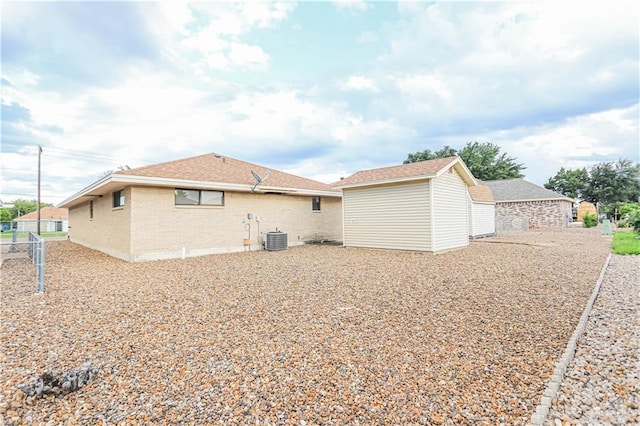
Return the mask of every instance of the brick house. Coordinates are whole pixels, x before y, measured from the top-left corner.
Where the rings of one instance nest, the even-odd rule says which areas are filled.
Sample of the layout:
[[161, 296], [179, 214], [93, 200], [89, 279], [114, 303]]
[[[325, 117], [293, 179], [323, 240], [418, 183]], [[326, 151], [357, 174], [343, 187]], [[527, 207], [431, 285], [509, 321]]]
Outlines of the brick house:
[[131, 262], [261, 249], [263, 233], [274, 231], [287, 232], [287, 246], [294, 246], [313, 239], [340, 239], [342, 230], [341, 193], [326, 184], [239, 160], [212, 153], [194, 157], [110, 173], [62, 202], [59, 207], [69, 208], [69, 236], [72, 241]]
[[563, 195], [522, 179], [508, 179], [481, 182], [490, 188], [496, 204], [496, 226], [498, 232], [515, 232], [524, 231], [531, 227], [565, 227], [572, 217], [572, 210], [574, 200]]

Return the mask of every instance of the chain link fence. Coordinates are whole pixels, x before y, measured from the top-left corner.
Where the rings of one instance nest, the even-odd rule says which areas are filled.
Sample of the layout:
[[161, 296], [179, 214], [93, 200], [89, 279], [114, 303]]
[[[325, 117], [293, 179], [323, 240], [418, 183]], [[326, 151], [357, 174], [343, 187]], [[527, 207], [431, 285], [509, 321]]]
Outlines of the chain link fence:
[[22, 239], [18, 241], [16, 229], [13, 233], [11, 241], [0, 241], [0, 251], [3, 261], [11, 259], [29, 259], [35, 267], [36, 279], [36, 292], [43, 293], [45, 288], [44, 283], [45, 257], [45, 242], [42, 237], [30, 231], [27, 240]]

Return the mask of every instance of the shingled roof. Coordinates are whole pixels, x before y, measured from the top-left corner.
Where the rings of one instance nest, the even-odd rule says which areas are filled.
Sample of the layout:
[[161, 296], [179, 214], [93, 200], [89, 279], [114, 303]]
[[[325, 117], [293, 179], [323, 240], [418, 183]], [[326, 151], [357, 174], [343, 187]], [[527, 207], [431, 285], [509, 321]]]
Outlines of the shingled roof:
[[[253, 170], [263, 179], [263, 183], [257, 187], [261, 189], [264, 187], [294, 190], [334, 191], [329, 185], [309, 179], [272, 169], [266, 167], [213, 153], [203, 155], [120, 171], [113, 173], [117, 175], [130, 175], [193, 181], [246, 185], [252, 187], [257, 183], [252, 173]], [[264, 178], [269, 174], [268, 178]]]
[[[59, 220], [68, 219], [69, 213], [67, 208], [48, 207], [44, 207], [40, 209], [40, 220]], [[27, 214], [21, 216], [15, 219], [19, 221], [22, 220], [38, 220], [38, 211], [34, 211]]]
[[472, 186], [468, 188], [471, 199], [476, 202], [487, 203], [492, 203], [495, 201], [491, 190], [488, 185], [475, 185], [477, 186]]
[[[145, 186], [178, 187], [201, 189], [211, 189], [244, 192], [266, 192], [289, 193], [313, 196], [329, 196], [340, 197], [341, 193], [327, 184], [251, 163], [213, 153], [125, 170], [116, 171], [102, 178], [60, 203], [60, 207], [71, 207], [82, 202], [83, 197], [99, 196], [126, 186]], [[259, 184], [252, 171], [262, 179]]]
[[359, 171], [332, 185], [336, 188], [345, 188], [357, 186], [371, 185], [398, 182], [421, 179], [427, 179], [436, 177], [445, 171], [452, 167], [458, 168], [464, 178], [470, 185], [476, 185], [473, 176], [464, 163], [460, 158], [455, 156], [412, 163], [391, 166], [373, 169]]
[[490, 188], [496, 202], [536, 201], [557, 200], [573, 201], [574, 200], [563, 195], [522, 179], [504, 179], [506, 180], [483, 181], [482, 184]]

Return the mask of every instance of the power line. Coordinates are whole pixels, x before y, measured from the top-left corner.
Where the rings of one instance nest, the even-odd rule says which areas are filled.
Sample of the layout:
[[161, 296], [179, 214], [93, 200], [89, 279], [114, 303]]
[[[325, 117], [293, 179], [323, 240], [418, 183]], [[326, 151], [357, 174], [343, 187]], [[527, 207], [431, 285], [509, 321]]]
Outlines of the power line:
[[[9, 196], [21, 197], [28, 198], [26, 197], [31, 197], [35, 198], [35, 194], [31, 193], [17, 193], [1, 192], [0, 194], [4, 196], [11, 195]], [[56, 195], [46, 194], [42, 194], [42, 196], [47, 198], [64, 199], [68, 197], [66, 196]]]
[[[48, 154], [53, 157], [62, 158], [72, 158], [74, 157], [83, 159], [100, 160], [116, 163], [122, 163], [123, 158], [118, 158], [114, 156], [96, 152], [77, 150], [66, 150], [55, 147], [44, 147], [44, 154]], [[138, 164], [148, 164], [148, 162], [135, 159], [127, 158], [130, 162]]]

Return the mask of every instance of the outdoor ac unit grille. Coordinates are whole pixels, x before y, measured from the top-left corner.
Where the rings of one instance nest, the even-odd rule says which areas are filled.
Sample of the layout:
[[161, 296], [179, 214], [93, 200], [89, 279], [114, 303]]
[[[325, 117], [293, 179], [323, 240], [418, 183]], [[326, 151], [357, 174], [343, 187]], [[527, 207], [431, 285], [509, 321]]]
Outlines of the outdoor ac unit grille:
[[267, 233], [266, 232], [265, 249], [268, 250], [274, 251], [281, 250], [287, 250], [287, 234], [280, 232], [271, 232]]

